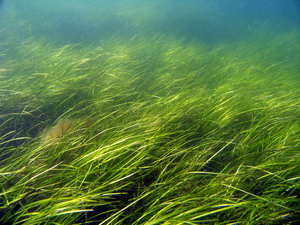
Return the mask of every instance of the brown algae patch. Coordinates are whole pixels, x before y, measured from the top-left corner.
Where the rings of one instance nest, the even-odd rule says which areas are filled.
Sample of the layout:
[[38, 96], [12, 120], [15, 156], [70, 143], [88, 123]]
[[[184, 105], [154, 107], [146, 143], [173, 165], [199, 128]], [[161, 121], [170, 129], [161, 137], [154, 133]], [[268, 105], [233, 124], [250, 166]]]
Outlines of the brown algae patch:
[[72, 131], [77, 127], [82, 127], [87, 128], [91, 126], [95, 121], [95, 119], [94, 118], [84, 119], [86, 120], [79, 119], [75, 119], [69, 118], [67, 119], [62, 119], [58, 121], [55, 125], [45, 130], [44, 135], [43, 133], [42, 139], [44, 143], [47, 143], [51, 141], [55, 142], [62, 138], [64, 135], [68, 134]]

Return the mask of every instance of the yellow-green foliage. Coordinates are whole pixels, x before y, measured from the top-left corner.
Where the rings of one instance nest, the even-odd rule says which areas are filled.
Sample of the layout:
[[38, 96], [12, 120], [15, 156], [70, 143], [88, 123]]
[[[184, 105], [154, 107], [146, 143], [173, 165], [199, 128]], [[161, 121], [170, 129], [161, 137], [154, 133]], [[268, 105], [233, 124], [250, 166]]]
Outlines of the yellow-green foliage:
[[245, 223], [254, 224], [280, 222], [285, 218], [290, 221], [296, 221], [295, 217], [299, 214], [299, 162], [300, 98], [299, 49], [299, 33], [291, 33], [270, 37], [265, 34], [253, 39], [221, 47], [213, 47], [197, 42], [186, 42], [163, 36], [120, 38], [112, 37], [90, 46], [79, 44], [75, 46], [60, 46], [33, 38], [19, 44], [13, 55], [2, 60], [0, 72], [1, 99], [0, 104], [1, 133], [0, 198], [0, 220], [4, 223], [42, 224], [46, 223], [65, 224], [85, 223], [114, 224], [184, 224]]

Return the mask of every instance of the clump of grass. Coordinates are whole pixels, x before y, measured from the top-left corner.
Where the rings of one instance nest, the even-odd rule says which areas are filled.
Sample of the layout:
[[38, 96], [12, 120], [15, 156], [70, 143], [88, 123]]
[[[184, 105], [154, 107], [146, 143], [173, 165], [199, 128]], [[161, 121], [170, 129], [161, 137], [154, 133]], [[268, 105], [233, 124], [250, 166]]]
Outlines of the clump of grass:
[[[290, 44], [299, 34], [292, 33], [270, 39], [265, 48], [261, 48], [262, 41], [258, 39], [218, 49], [194, 42], [185, 43], [174, 38], [156, 37], [151, 39], [143, 37], [109, 39], [96, 46], [69, 46], [57, 47], [51, 43], [30, 39], [22, 43], [13, 57], [3, 61], [1, 73], [1, 112], [0, 221], [4, 224], [39, 224], [44, 223], [67, 224], [85, 223], [110, 224], [206, 224], [267, 223], [294, 222], [299, 214], [299, 115], [300, 102], [298, 72], [292, 68], [295, 62], [276, 56], [275, 52], [282, 52], [288, 58], [296, 55], [300, 45], [294, 42], [292, 51]], [[50, 126], [43, 136], [41, 131]], [[281, 45], [277, 46], [278, 39], [283, 40]]]
[[43, 135], [42, 136], [43, 142], [46, 143], [51, 142], [49, 141], [54, 142], [58, 141], [66, 135], [68, 134], [76, 128], [83, 127], [80, 129], [85, 128], [87, 128], [93, 124], [95, 120], [95, 118], [88, 118], [83, 121], [81, 119], [77, 119], [69, 118], [67, 119], [60, 119], [56, 124], [45, 130]]

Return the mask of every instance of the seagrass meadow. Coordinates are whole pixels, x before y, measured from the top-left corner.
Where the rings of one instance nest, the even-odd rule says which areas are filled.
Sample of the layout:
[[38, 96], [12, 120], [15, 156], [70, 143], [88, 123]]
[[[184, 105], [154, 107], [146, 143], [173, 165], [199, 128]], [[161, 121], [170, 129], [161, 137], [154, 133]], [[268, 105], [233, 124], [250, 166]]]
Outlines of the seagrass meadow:
[[188, 41], [160, 34], [151, 36], [141, 35], [119, 37], [113, 35], [91, 45], [79, 44], [60, 45], [42, 38], [32, 37], [19, 43], [15, 34], [0, 44], [2, 50], [0, 57], [0, 224], [51, 224], [55, 225], [80, 224], [144, 224], [148, 225], [161, 224], [292, 224], [299, 220], [300, 204], [300, 55], [299, 33], [292, 31], [282, 34], [263, 32], [254, 37], [227, 45], [212, 46], [198, 41]]

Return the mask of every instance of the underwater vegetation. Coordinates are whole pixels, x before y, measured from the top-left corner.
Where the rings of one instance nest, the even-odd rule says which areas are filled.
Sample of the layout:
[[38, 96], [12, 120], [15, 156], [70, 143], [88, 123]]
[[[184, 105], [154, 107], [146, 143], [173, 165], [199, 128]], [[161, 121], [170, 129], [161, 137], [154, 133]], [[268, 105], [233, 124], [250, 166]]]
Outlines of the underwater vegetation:
[[76, 127], [77, 127], [82, 123], [84, 126], [86, 128], [92, 125], [94, 121], [94, 119], [93, 118], [89, 118], [84, 121], [82, 121], [79, 119], [74, 119], [70, 118], [68, 119], [63, 119], [59, 120], [56, 124], [49, 128], [45, 130], [45, 131], [42, 138], [45, 143], [46, 143], [50, 141], [55, 142], [62, 138], [66, 135], [70, 133]]
[[[263, 34], [251, 39], [218, 48], [198, 42], [187, 42], [164, 36], [121, 38], [113, 37], [90, 46], [78, 45], [58, 46], [43, 39], [28, 39], [12, 50], [1, 52], [0, 87], [0, 224], [152, 224], [275, 224], [296, 222], [300, 215], [300, 154], [300, 114], [299, 33], [291, 32], [283, 35]], [[14, 44], [8, 40], [1, 45], [5, 49]]]

